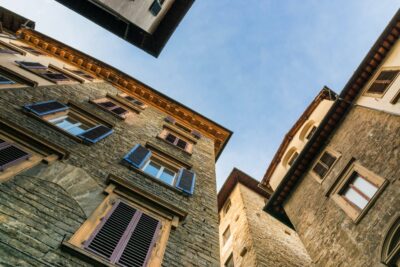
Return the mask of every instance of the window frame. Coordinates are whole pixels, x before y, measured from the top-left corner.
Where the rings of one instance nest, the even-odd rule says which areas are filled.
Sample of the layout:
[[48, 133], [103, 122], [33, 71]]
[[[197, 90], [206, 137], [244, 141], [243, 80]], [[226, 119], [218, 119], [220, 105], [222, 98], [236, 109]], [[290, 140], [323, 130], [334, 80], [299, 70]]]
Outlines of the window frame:
[[[174, 130], [172, 127], [166, 126], [164, 126], [157, 138], [174, 147], [188, 154], [188, 155], [192, 155], [194, 148], [195, 142], [193, 142], [195, 137], [191, 138], [193, 137], [187, 138], [187, 134], [183, 134]], [[186, 144], [185, 148], [180, 147], [177, 145], [179, 141], [180, 140], [186, 143]], [[171, 135], [175, 137], [174, 143], [167, 140], [168, 135]]]
[[232, 204], [230, 199], [228, 199], [228, 200], [225, 204], [223, 208], [223, 212], [224, 216], [228, 213], [230, 209]]
[[[32, 73], [41, 78], [52, 83], [57, 84], [63, 85], [64, 84], [77, 84], [82, 83], [85, 81], [81, 79], [73, 76], [66, 72], [62, 69], [52, 64], [50, 64], [47, 66], [42, 64], [42, 63], [35, 61], [20, 61], [18, 60], [14, 62], [21, 68], [31, 73]], [[63, 75], [69, 79], [67, 80], [61, 80], [53, 79], [47, 76], [46, 77], [46, 73], [42, 73], [42, 71], [51, 72], [57, 72], [62, 75]], [[43, 67], [33, 67], [23, 66], [24, 62], [37, 63], [42, 65]]]
[[229, 267], [229, 261], [233, 262], [232, 263], [232, 266], [235, 266], [234, 261], [233, 252], [232, 252], [225, 261], [224, 263], [224, 267]]
[[24, 43], [11, 42], [9, 43], [28, 53], [35, 56], [45, 56], [47, 55], [43, 52], [38, 50], [39, 49], [34, 48], [29, 45]]
[[230, 225], [228, 225], [225, 229], [222, 234], [222, 244], [223, 246], [226, 245], [231, 238], [232, 234], [230, 229]]
[[[341, 153], [338, 152], [331, 148], [327, 148], [321, 152], [318, 158], [314, 163], [311, 168], [310, 171], [313, 177], [318, 183], [322, 183], [331, 172], [341, 157]], [[330, 167], [327, 168], [327, 172], [325, 173], [324, 177], [320, 177], [317, 173], [315, 173], [314, 169], [317, 164], [321, 164], [320, 161], [324, 154], [325, 153], [327, 153], [336, 158], [335, 160]], [[323, 167], [327, 167], [324, 162], [323, 165]]]
[[56, 112], [41, 116], [39, 116], [22, 108], [22, 112], [44, 123], [50, 127], [65, 135], [70, 138], [79, 143], [84, 143], [84, 140], [73, 134], [56, 125], [49, 121], [50, 120], [55, 119], [62, 116], [71, 112], [77, 117], [81, 119], [85, 122], [90, 124], [97, 125], [103, 125], [107, 127], [112, 130], [114, 126], [113, 124], [97, 116], [91, 112], [87, 110], [78, 104], [71, 101], [64, 105], [68, 106], [68, 112], [62, 111]]
[[[151, 149], [152, 153], [150, 157], [143, 166], [140, 170], [144, 173], [161, 182], [175, 188], [177, 181], [179, 170], [184, 166], [179, 166], [176, 164], [158, 154], [154, 151], [152, 150]], [[160, 179], [160, 178], [162, 174], [165, 169], [172, 171], [174, 174], [174, 176], [171, 184], [164, 181]], [[161, 167], [158, 171], [156, 176], [153, 175], [145, 171], [145, 170], [151, 162], [153, 162]]]
[[[9, 43], [5, 42], [2, 40], [0, 40], [0, 46], [3, 46], [10, 50], [17, 52], [15, 54], [15, 55], [19, 55], [26, 56], [27, 52], [26, 52], [23, 50]], [[10, 55], [13, 53], [9, 53]], [[1, 51], [0, 53], [1, 55]]]
[[143, 195], [139, 191], [137, 192], [141, 197], [139, 198], [133, 197], [131, 190], [138, 190], [134, 188], [126, 188], [124, 184], [120, 190], [118, 185], [111, 184], [104, 190], [107, 195], [104, 199], [88, 218], [83, 223], [68, 240], [63, 242], [63, 246], [74, 252], [78, 252], [79, 254], [95, 263], [101, 263], [107, 266], [116, 266], [105, 258], [89, 250], [85, 249], [85, 243], [95, 232], [99, 227], [103, 219], [115, 206], [116, 201], [120, 201], [157, 220], [158, 220], [161, 226], [158, 231], [154, 247], [152, 248], [150, 257], [147, 262], [148, 266], [161, 266], [162, 261], [166, 248], [171, 230], [178, 226], [177, 221], [175, 221], [180, 219], [175, 215], [171, 216], [171, 214], [158, 209], [156, 205], [148, 205], [147, 201], [153, 201], [153, 198], [149, 200], [145, 199], [152, 196], [148, 195]]
[[7, 79], [14, 81], [14, 84], [0, 84], [0, 90], [3, 89], [21, 88], [28, 87], [35, 87], [39, 84], [38, 83], [27, 78], [18, 73], [7, 68], [3, 66], [0, 66], [0, 75]]
[[[84, 81], [82, 82], [94, 82], [97, 78], [86, 71], [83, 70], [78, 68], [72, 68], [64, 66], [63, 69], [67, 71], [68, 71], [68, 73], [75, 77], [78, 77]], [[79, 74], [75, 72], [80, 72], [83, 74]]]
[[27, 129], [23, 128], [8, 120], [1, 118], [0, 121], [0, 138], [10, 144], [14, 145], [25, 152], [31, 155], [28, 159], [6, 168], [0, 172], [0, 182], [4, 182], [8, 180], [12, 177], [37, 165], [42, 162], [49, 164], [57, 160], [61, 160], [67, 158], [69, 154], [68, 152], [54, 144], [48, 142], [47, 140], [43, 139]]
[[[400, 74], [400, 68], [392, 67], [383, 67], [385, 68], [381, 68], [374, 76], [365, 88], [365, 89], [362, 95], [367, 97], [382, 98], [387, 92], [390, 88], [391, 86], [399, 76]], [[398, 72], [391, 82], [387, 84], [387, 86], [383, 92], [381, 93], [375, 93], [367, 92], [376, 81], [380, 74], [385, 71], [396, 71]]]
[[[331, 199], [336, 203], [355, 224], [358, 224], [363, 217], [364, 217], [374, 204], [388, 184], [388, 180], [381, 177], [364, 167], [357, 162], [351, 162], [345, 169], [339, 177], [330, 194]], [[361, 209], [348, 201], [342, 196], [342, 192], [346, 189], [354, 175], [356, 173], [377, 187], [376, 191], [363, 209]]]
[[[132, 109], [128, 106], [127, 106], [111, 97], [108, 94], [107, 96], [100, 98], [94, 99], [90, 99], [89, 102], [93, 104], [97, 107], [119, 119], [124, 120], [125, 120], [131, 116], [132, 116]], [[113, 108], [108, 108], [100, 104], [106, 102], [110, 102], [114, 104], [116, 106]], [[121, 108], [126, 110], [126, 112], [119, 114], [118, 114], [112, 111], [117, 108]]]

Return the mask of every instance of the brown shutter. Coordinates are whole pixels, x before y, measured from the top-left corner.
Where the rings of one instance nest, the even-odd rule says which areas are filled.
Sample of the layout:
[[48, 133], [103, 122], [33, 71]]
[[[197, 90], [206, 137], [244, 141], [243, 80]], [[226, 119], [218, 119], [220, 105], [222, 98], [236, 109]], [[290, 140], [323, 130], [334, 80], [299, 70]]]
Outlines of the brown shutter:
[[127, 243], [121, 256], [118, 261], [118, 263], [124, 266], [141, 267], [146, 266], [149, 259], [156, 240], [160, 225], [159, 221], [145, 214], [141, 214], [140, 218]]
[[398, 70], [388, 70], [386, 71], [382, 71], [378, 76], [371, 86], [368, 88], [367, 92], [369, 93], [373, 93], [380, 94], [384, 93], [387, 88], [392, 82], [396, 77], [399, 72]]

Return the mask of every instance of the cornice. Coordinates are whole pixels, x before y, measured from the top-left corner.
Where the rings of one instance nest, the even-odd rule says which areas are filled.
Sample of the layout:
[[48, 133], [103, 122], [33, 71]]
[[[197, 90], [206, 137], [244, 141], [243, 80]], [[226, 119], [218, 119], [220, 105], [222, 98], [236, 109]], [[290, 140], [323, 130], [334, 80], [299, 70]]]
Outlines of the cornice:
[[158, 109], [182, 122], [186, 123], [206, 136], [214, 140], [215, 158], [217, 159], [232, 135], [231, 131], [216, 123], [178, 102], [161, 93], [111, 66], [62, 43], [54, 39], [34, 30], [25, 28], [21, 28], [17, 33], [20, 40], [58, 59], [92, 74], [98, 78], [108, 81], [121, 91], [130, 95], [149, 105]]

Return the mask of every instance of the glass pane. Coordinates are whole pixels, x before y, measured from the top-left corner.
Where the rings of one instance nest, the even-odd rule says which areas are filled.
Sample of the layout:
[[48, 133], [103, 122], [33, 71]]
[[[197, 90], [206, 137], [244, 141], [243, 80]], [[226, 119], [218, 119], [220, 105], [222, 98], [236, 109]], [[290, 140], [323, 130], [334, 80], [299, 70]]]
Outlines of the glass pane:
[[327, 152], [324, 152], [324, 153], [321, 158], [320, 161], [327, 165], [329, 167], [331, 167], [335, 161], [336, 159], [337, 158], [333, 156]]
[[353, 184], [358, 189], [370, 198], [372, 198], [378, 189], [378, 188], [374, 186], [363, 178], [359, 176], [356, 174]]
[[230, 228], [228, 225], [228, 227], [223, 234], [223, 243], [225, 244], [226, 242], [229, 238], [231, 233], [230, 232]]
[[159, 178], [161, 180], [165, 182], [166, 183], [173, 185], [175, 174], [176, 173], [168, 169], [164, 168], [163, 172], [162, 173]]
[[313, 169], [314, 172], [321, 178], [323, 178], [327, 172], [329, 170], [321, 164], [319, 163], [317, 163]]
[[346, 198], [361, 209], [363, 209], [368, 203], [368, 201], [359, 194], [353, 189], [349, 187], [346, 190], [343, 194]]
[[15, 82], [7, 78], [0, 75], [0, 84], [15, 84]]
[[50, 122], [51, 122], [60, 128], [74, 135], [77, 135], [82, 133], [88, 129], [89, 129], [89, 126], [84, 124], [83, 124], [77, 120], [67, 116], [63, 116], [63, 117], [51, 120]]
[[150, 175], [151, 175], [155, 177], [157, 177], [157, 174], [158, 172], [161, 168], [161, 166], [151, 161], [150, 161], [148, 165], [147, 165], [143, 171]]

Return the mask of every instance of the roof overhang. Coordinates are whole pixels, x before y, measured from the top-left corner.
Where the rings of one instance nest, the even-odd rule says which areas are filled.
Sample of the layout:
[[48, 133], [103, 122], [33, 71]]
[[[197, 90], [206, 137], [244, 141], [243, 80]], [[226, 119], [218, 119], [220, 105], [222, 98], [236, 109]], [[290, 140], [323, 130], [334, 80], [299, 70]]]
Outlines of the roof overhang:
[[394, 44], [398, 41], [400, 34], [400, 8], [381, 35], [367, 54], [364, 59], [345, 86], [339, 97], [332, 106], [312, 137], [304, 148], [264, 207], [264, 211], [279, 219], [283, 219], [286, 215], [283, 206], [285, 202], [304, 176], [313, 161], [319, 154], [325, 146], [330, 137], [338, 127], [343, 120], [356, 98], [370, 78], [372, 77], [379, 66], [389, 53]]
[[9, 10], [5, 8], [0, 6], [0, 21], [3, 28], [4, 29], [10, 32], [14, 33], [23, 27], [26, 27], [34, 29], [35, 27], [35, 22], [32, 21]]
[[101, 5], [100, 2], [88, 0], [55, 0], [92, 21], [123, 39], [152, 55], [157, 57], [193, 3], [195, 0], [175, 0], [174, 2], [158, 26], [154, 33], [150, 34], [133, 23], [112, 10]]

